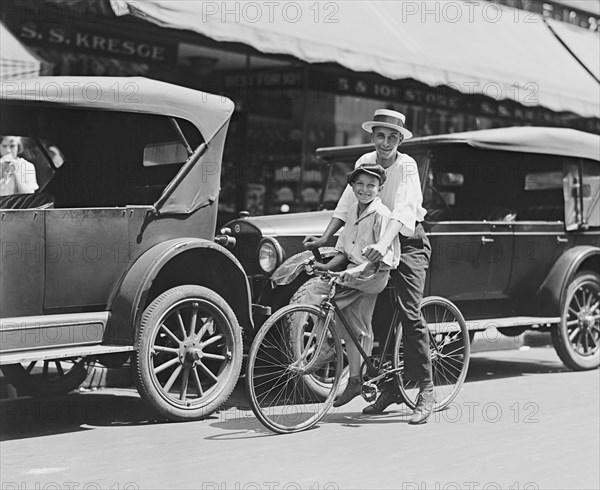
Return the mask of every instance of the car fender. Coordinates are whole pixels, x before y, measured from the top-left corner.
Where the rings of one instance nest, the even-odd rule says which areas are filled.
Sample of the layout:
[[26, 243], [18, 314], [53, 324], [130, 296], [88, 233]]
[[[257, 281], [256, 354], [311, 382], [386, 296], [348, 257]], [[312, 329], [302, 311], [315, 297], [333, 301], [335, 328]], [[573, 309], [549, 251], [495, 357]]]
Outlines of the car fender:
[[135, 332], [140, 323], [143, 311], [150, 302], [167, 289], [184, 284], [195, 284], [207, 287], [219, 294], [231, 306], [243, 330], [253, 330], [250, 289], [246, 275], [239, 261], [225, 248], [211, 241], [195, 238], [179, 238], [163, 242], [147, 250], [136, 260], [113, 291], [108, 304], [110, 316], [104, 340], [105, 343], [131, 345], [135, 338]]
[[600, 248], [592, 246], [577, 246], [567, 251], [559, 257], [552, 267], [538, 291], [538, 300], [539, 314], [545, 316], [561, 316], [561, 303], [569, 283], [580, 268], [586, 263], [590, 264], [594, 261], [600, 260]]

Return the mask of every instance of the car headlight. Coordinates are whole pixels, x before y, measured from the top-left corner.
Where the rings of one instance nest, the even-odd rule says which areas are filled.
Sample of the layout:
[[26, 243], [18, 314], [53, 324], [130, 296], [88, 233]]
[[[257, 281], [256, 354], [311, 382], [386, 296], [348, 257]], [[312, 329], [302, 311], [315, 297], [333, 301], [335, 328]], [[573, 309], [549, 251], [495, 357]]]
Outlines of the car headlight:
[[281, 246], [275, 239], [269, 238], [265, 238], [259, 243], [258, 254], [258, 258], [259, 266], [265, 274], [271, 275], [283, 261], [283, 251]]

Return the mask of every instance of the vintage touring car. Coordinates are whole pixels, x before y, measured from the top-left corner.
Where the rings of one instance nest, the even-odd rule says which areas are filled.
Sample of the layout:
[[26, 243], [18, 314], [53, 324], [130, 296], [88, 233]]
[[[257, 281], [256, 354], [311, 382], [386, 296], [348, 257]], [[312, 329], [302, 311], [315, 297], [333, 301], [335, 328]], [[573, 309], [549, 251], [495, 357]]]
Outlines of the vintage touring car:
[[[399, 150], [414, 157], [418, 164], [427, 213], [425, 227], [432, 243], [433, 252], [424, 295], [444, 296], [456, 304], [464, 315], [471, 332], [495, 327], [504, 334], [514, 336], [532, 328], [551, 329], [553, 345], [565, 365], [573, 369], [598, 368], [600, 356], [600, 136], [565, 128], [512, 127], [416, 138], [404, 142]], [[318, 235], [324, 231], [337, 201], [346, 183], [345, 176], [360, 155], [373, 149], [370, 145], [318, 149], [327, 186], [322, 193], [322, 211], [273, 216], [243, 217], [227, 224], [220, 232], [237, 240], [232, 252], [244, 266], [252, 286], [254, 302], [275, 310], [290, 301], [300, 301], [307, 276], [302, 272], [290, 283], [278, 279], [287, 275], [278, 273], [308, 254], [302, 251], [302, 239], [307, 235]], [[378, 315], [386, 309], [377, 305], [374, 322], [377, 337]], [[330, 248], [322, 251], [325, 258], [332, 253]]]
[[17, 135], [21, 145], [18, 157], [33, 164], [39, 189], [34, 193], [6, 195], [0, 198], [0, 364], [5, 377], [22, 393], [47, 395], [72, 390], [84, 380], [88, 363], [94, 359], [107, 366], [118, 366], [130, 356], [137, 390], [162, 416], [176, 420], [198, 419], [207, 416], [223, 403], [235, 386], [242, 364], [242, 330], [252, 330], [250, 291], [243, 268], [232, 254], [214, 241], [222, 152], [234, 103], [226, 98], [142, 78], [74, 77], [46, 77], [2, 82], [0, 97], [0, 135]]

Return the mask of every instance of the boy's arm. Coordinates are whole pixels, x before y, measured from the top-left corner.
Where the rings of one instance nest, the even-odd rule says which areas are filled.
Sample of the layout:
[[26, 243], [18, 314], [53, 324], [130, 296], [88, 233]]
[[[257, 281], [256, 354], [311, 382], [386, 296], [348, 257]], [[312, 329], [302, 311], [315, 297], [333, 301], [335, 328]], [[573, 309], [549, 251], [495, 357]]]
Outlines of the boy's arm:
[[357, 266], [353, 267], [347, 269], [340, 274], [342, 281], [348, 280], [352, 278], [361, 277], [367, 278], [373, 275], [379, 270], [380, 264], [379, 262], [373, 262], [367, 261]]
[[349, 261], [344, 253], [338, 252], [328, 263], [324, 264], [317, 262], [313, 263], [312, 266], [315, 270], [320, 270], [339, 271], [344, 269], [348, 265]]
[[382, 236], [377, 243], [366, 247], [364, 251], [364, 255], [369, 261], [376, 262], [380, 260], [387, 252], [395, 238], [397, 237], [403, 225], [394, 218], [390, 219]]
[[319, 238], [312, 236], [307, 236], [303, 241], [304, 247], [310, 250], [324, 246], [327, 242], [331, 240], [337, 231], [344, 225], [344, 221], [338, 218], [332, 217], [323, 235]]

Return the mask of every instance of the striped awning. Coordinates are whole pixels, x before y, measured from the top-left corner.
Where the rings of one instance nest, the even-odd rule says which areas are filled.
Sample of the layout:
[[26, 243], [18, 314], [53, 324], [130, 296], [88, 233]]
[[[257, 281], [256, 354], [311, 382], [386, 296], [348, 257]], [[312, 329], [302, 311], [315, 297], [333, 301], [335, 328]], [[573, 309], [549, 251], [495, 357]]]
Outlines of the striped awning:
[[26, 78], [40, 75], [44, 67], [43, 62], [26, 48], [10, 31], [1, 21], [0, 23], [0, 79], [19, 78]]

